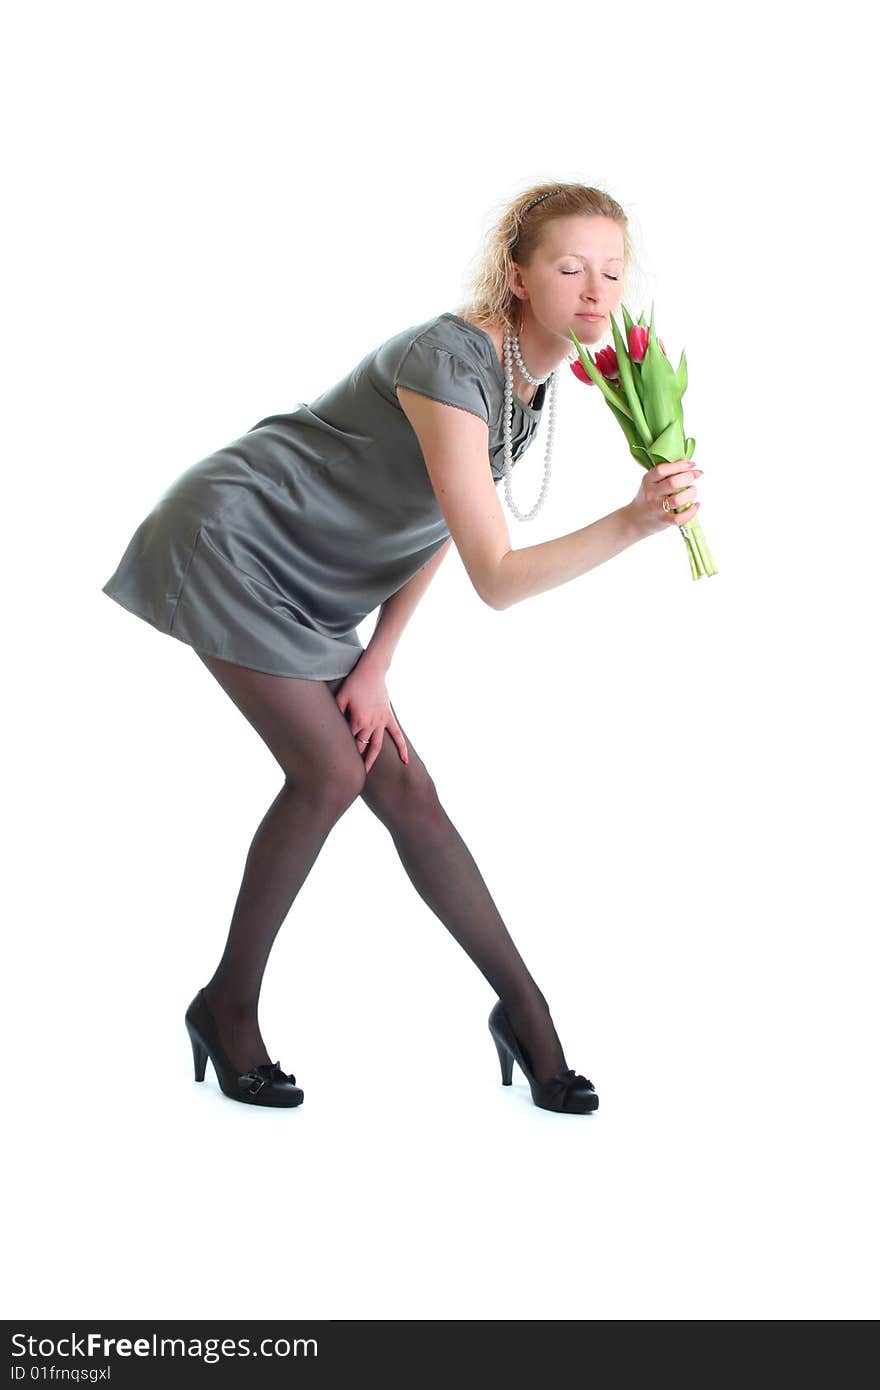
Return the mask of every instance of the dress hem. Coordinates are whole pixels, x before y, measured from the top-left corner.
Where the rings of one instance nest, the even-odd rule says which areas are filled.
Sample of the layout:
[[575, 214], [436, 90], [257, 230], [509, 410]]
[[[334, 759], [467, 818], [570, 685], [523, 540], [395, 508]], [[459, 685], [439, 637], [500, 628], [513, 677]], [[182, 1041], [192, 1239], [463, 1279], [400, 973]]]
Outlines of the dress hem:
[[350, 674], [365, 649], [357, 651], [356, 659], [343, 670], [325, 674], [321, 674], [273, 670], [255, 665], [249, 661], [239, 661], [221, 652], [206, 649], [172, 631], [167, 629], [153, 616], [123, 599], [104, 585], [101, 591], [127, 611], [142, 619], [163, 636], [169, 636], [197, 653], [263, 673], [293, 679], [319, 680], [324, 681], [337, 679]]

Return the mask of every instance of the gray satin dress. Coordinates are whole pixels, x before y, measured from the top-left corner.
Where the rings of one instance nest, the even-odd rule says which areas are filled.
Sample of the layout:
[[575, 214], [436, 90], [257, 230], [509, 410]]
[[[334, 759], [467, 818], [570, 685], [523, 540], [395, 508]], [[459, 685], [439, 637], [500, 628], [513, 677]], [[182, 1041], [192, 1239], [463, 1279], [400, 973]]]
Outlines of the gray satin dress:
[[[136, 529], [103, 592], [137, 616], [202, 653], [271, 674], [325, 680], [348, 675], [364, 650], [355, 629], [363, 619], [402, 587], [450, 537], [415, 434], [394, 392], [397, 384], [476, 414], [489, 425], [489, 466], [496, 484], [503, 478], [503, 373], [493, 342], [484, 331], [449, 311], [401, 332], [368, 353], [345, 377], [306, 406], [262, 419], [237, 440], [191, 466], [173, 482]], [[547, 387], [541, 384], [530, 405], [514, 397], [513, 458], [519, 459], [537, 431]]]

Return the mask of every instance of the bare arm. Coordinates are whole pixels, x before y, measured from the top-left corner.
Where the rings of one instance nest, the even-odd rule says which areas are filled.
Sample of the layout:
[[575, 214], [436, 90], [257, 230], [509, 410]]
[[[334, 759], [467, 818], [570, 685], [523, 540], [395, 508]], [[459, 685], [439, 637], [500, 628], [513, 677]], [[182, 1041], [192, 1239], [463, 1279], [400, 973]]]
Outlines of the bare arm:
[[641, 539], [643, 532], [631, 503], [577, 531], [543, 543], [514, 550], [489, 466], [487, 423], [470, 412], [434, 401], [407, 388], [397, 387], [398, 398], [417, 435], [434, 490], [469, 577], [480, 597], [492, 608], [501, 610], [577, 577]]
[[496, 576], [496, 609], [505, 609], [523, 600], [570, 581], [611, 558], [642, 538], [628, 504], [578, 530], [539, 544], [509, 551], [501, 560]]
[[390, 667], [392, 657], [404, 628], [453, 542], [451, 536], [428, 561], [395, 593], [381, 606], [380, 615], [361, 660], [387, 671]]

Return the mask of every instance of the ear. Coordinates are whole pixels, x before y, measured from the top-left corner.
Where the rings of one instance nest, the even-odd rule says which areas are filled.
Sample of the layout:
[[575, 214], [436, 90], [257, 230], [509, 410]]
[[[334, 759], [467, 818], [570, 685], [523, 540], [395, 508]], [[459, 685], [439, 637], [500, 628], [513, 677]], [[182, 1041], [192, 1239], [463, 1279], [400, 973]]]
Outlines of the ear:
[[515, 297], [523, 301], [527, 299], [528, 295], [523, 283], [519, 266], [508, 254], [507, 259], [507, 283], [510, 293]]
[[508, 277], [508, 286], [512, 294], [517, 298], [523, 301], [527, 299], [527, 291], [523, 283], [519, 267], [514, 265], [509, 272]]

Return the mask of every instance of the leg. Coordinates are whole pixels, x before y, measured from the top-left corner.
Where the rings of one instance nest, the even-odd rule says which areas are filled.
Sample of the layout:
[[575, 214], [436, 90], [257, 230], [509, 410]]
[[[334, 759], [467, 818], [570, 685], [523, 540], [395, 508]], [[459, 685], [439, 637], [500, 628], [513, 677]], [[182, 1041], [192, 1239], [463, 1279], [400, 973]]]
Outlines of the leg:
[[250, 847], [223, 955], [204, 993], [231, 1061], [244, 1072], [257, 1063], [271, 1061], [261, 1037], [257, 1017], [259, 993], [268, 957], [278, 931], [332, 827], [363, 789], [365, 773], [349, 725], [330, 694], [343, 678], [332, 682], [276, 676], [196, 653], [265, 742], [284, 773], [284, 784], [261, 822]]
[[396, 745], [386, 732], [380, 753], [367, 775], [361, 797], [388, 829], [402, 863], [416, 890], [472, 959], [502, 1001], [518, 1041], [539, 1080], [546, 1080], [567, 1064], [544, 997], [527, 968], [502, 919], [471, 854], [440, 803], [433, 782], [407, 734], [409, 764], [401, 762]]

